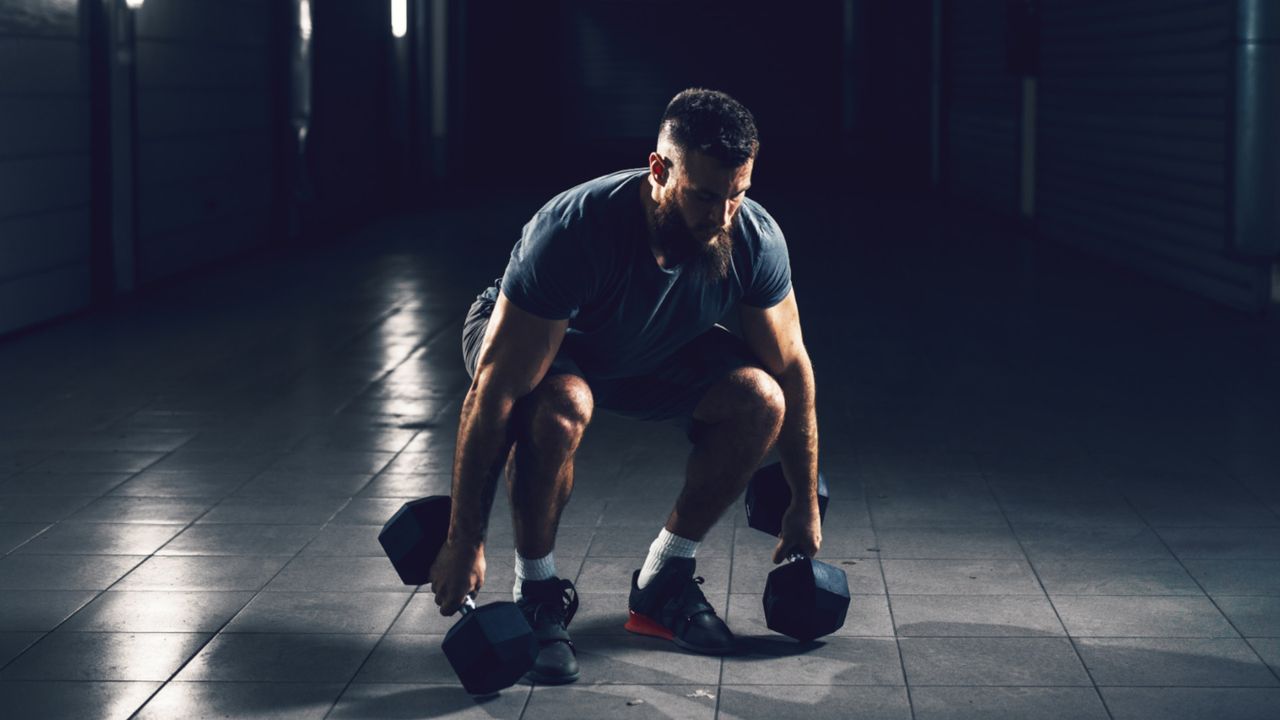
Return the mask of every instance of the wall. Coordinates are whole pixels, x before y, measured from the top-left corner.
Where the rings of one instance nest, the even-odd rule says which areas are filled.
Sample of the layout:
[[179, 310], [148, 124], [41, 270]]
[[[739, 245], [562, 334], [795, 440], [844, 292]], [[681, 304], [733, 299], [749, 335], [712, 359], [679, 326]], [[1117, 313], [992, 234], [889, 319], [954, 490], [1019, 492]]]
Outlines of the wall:
[[269, 243], [278, 162], [275, 146], [279, 141], [279, 97], [275, 97], [277, 62], [270, 40], [272, 3], [268, 0], [147, 0], [136, 16], [137, 44], [137, 263], [139, 280], [144, 284], [245, 252]]
[[91, 300], [90, 237], [90, 86], [86, 24], [74, 0], [0, 0], [0, 334], [85, 307]]

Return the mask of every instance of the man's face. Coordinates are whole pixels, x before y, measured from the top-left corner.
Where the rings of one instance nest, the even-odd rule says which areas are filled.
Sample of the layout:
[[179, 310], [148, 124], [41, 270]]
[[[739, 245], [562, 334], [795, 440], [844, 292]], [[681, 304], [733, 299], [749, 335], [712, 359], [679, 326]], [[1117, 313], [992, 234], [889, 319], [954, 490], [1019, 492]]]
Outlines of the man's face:
[[684, 162], [677, 164], [661, 194], [655, 214], [655, 232], [661, 248], [679, 262], [688, 262], [708, 280], [723, 280], [727, 275], [733, 247], [732, 222], [750, 185], [753, 159], [736, 168], [726, 168], [716, 160], [694, 150], [684, 155]]

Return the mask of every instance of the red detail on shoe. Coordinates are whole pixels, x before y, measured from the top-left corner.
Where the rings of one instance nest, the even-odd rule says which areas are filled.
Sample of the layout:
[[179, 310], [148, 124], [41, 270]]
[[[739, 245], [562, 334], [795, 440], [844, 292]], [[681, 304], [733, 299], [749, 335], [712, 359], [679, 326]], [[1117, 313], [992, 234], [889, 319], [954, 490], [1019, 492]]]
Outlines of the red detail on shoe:
[[655, 620], [631, 610], [629, 614], [629, 619], [624, 627], [628, 631], [638, 634], [661, 638], [667, 640], [674, 639], [674, 633]]

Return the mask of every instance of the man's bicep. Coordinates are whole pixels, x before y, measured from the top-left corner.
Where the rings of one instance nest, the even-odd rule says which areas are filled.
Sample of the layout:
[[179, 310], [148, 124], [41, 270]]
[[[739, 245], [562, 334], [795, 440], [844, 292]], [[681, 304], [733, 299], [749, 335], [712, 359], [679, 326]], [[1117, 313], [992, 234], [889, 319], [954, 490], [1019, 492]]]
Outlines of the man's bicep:
[[569, 320], [547, 319], [527, 312], [508, 300], [505, 293], [500, 293], [489, 321], [478, 358], [474, 386], [518, 398], [530, 393], [546, 374], [563, 340]]
[[749, 347], [770, 373], [776, 375], [781, 374], [806, 357], [794, 291], [789, 291], [782, 301], [768, 308], [760, 308], [745, 304], [740, 304], [740, 314], [743, 336]]

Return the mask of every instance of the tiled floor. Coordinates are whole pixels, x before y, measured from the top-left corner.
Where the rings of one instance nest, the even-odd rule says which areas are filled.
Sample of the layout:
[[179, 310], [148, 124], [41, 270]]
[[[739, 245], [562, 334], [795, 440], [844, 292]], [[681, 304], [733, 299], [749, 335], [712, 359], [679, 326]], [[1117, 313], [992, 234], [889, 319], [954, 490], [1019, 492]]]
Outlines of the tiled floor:
[[[1220, 310], [1127, 274], [1082, 263], [1070, 254], [1010, 243], [972, 217], [930, 225], [934, 211], [877, 204], [831, 216], [832, 198], [765, 199], [788, 233], [806, 338], [817, 372], [823, 465], [833, 491], [822, 556], [846, 569], [854, 598], [844, 629], [803, 647], [764, 629], [759, 600], [772, 543], [730, 517], [712, 532], [699, 557], [709, 596], [744, 640], [744, 654], [726, 660], [689, 655], [622, 632], [627, 583], [678, 488], [686, 445], [678, 429], [597, 415], [578, 458], [578, 485], [558, 542], [558, 569], [578, 582], [583, 606], [572, 627], [583, 667], [581, 683], [566, 687], [519, 686], [479, 703], [462, 693], [438, 648], [447, 627], [426, 593], [400, 586], [374, 539], [379, 524], [405, 499], [446, 490], [458, 405], [466, 384], [458, 344], [461, 318], [471, 297], [497, 274], [532, 200], [385, 222], [344, 244], [187, 281], [122, 306], [0, 343], [0, 716], [20, 718], [374, 717], [987, 718], [1277, 718], [1280, 703], [1280, 325]], [[488, 598], [506, 597], [512, 579], [510, 527], [499, 499], [490, 540]]]

